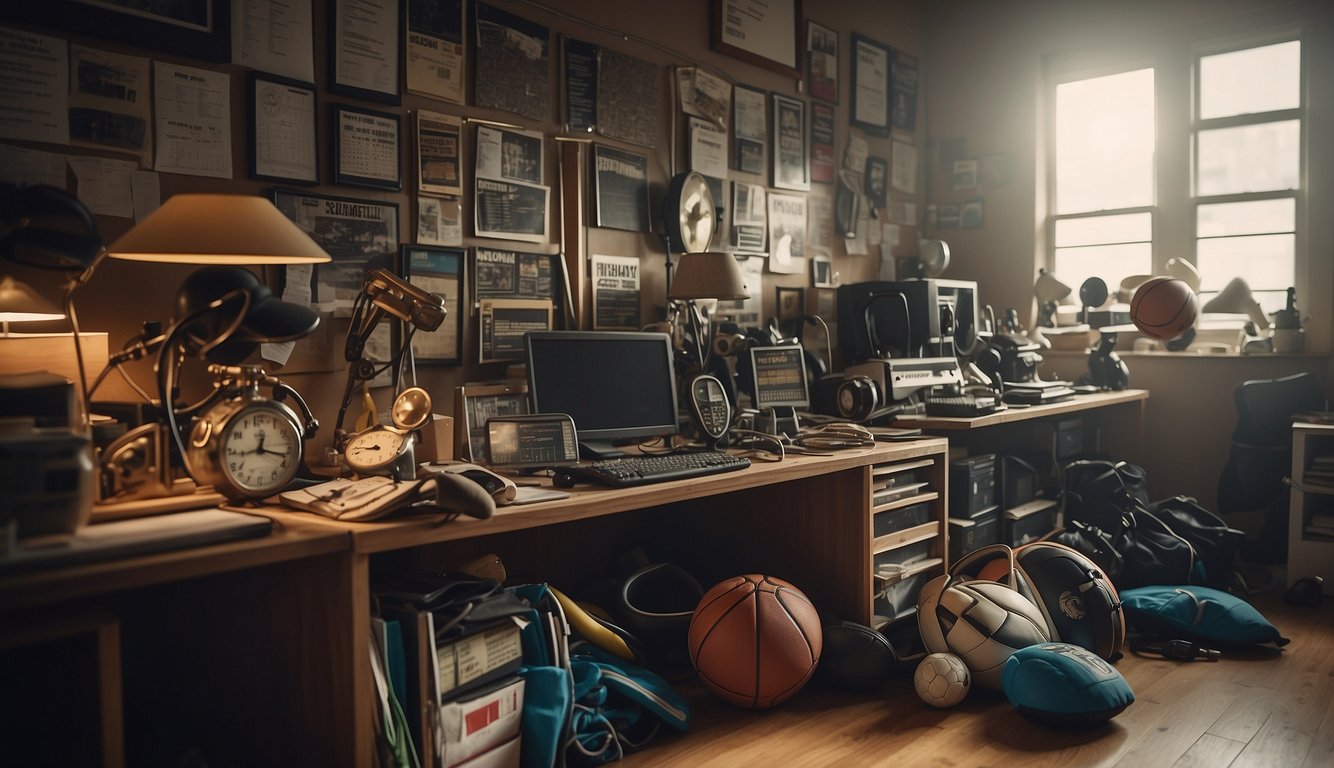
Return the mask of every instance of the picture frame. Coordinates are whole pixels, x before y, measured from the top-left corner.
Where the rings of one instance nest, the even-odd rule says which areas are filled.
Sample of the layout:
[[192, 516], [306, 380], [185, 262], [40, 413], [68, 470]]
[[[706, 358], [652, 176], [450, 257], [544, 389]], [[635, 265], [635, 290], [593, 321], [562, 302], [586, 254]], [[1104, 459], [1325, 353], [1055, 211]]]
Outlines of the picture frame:
[[248, 79], [248, 99], [251, 117], [248, 128], [249, 171], [252, 178], [311, 185], [320, 184], [318, 138], [317, 92], [313, 85], [257, 71], [250, 71]]
[[854, 32], [851, 38], [852, 48], [850, 53], [851, 69], [851, 123], [876, 136], [888, 136], [890, 132], [891, 106], [891, 73], [892, 50], [889, 46]]
[[363, 99], [396, 105], [400, 103], [400, 81], [402, 33], [402, 0], [335, 0], [328, 9], [329, 49], [329, 90]]
[[74, 0], [43, 0], [39, 2], [7, 2], [4, 10], [8, 17], [23, 20], [66, 31], [138, 46], [151, 39], [155, 51], [218, 62], [228, 62], [231, 58], [231, 0], [212, 0], [208, 3], [158, 3], [147, 0], [127, 0], [91, 3]]
[[545, 331], [554, 329], [554, 302], [550, 299], [483, 298], [478, 303], [479, 364], [523, 361], [525, 353], [524, 335], [531, 331]]
[[802, 13], [801, 0], [769, 0], [763, 4], [750, 3], [745, 0], [713, 0], [710, 33], [711, 47], [715, 51], [793, 78], [800, 78], [802, 61], [801, 50]]
[[413, 337], [413, 355], [416, 362], [424, 364], [461, 365], [463, 361], [462, 332], [464, 313], [464, 291], [466, 284], [466, 252], [460, 248], [448, 248], [418, 245], [405, 245], [402, 249], [401, 261], [404, 276], [411, 284], [445, 299], [446, 316], [440, 327], [435, 331], [425, 335], [419, 330]]
[[808, 19], [806, 33], [806, 46], [805, 50], [808, 91], [812, 98], [832, 104], [838, 104], [839, 68], [839, 32]]
[[863, 192], [874, 210], [882, 209], [886, 206], [890, 166], [887, 158], [875, 156], [868, 156], [865, 163]]
[[774, 92], [771, 96], [771, 104], [774, 139], [771, 170], [771, 186], [777, 189], [797, 191], [808, 191], [810, 187], [809, 145], [806, 136], [806, 102]]
[[832, 257], [827, 253], [812, 253], [811, 257], [812, 271], [812, 285], [817, 288], [836, 288], [839, 280], [839, 274], [835, 272]]
[[415, 113], [414, 153], [417, 170], [417, 189], [419, 193], [459, 197], [463, 195], [461, 160], [462, 156], [462, 117], [418, 109]]
[[602, 144], [593, 144], [592, 151], [593, 166], [591, 182], [594, 201], [594, 226], [640, 232], [649, 232], [651, 218], [649, 190], [649, 160], [647, 155], [628, 151]]
[[332, 126], [334, 153], [334, 183], [398, 191], [402, 188], [401, 138], [401, 119], [398, 115], [345, 104], [334, 104], [332, 110]]
[[797, 287], [775, 286], [775, 315], [781, 323], [786, 321], [800, 318], [805, 312], [804, 296], [805, 292], [804, 287]]
[[458, 460], [477, 462], [486, 456], [486, 438], [485, 421], [492, 416], [509, 416], [524, 415], [528, 413], [527, 385], [524, 381], [470, 384], [456, 387], [454, 401], [455, 455]]
[[765, 174], [767, 147], [769, 140], [766, 97], [765, 91], [738, 83], [733, 86], [733, 169], [759, 176]]

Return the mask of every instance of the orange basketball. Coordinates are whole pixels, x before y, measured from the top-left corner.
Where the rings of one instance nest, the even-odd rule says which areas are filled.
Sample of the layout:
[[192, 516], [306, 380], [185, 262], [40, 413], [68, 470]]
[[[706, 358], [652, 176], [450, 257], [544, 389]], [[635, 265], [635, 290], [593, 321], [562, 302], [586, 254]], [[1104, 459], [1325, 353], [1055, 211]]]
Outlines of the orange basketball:
[[714, 695], [739, 707], [762, 709], [782, 703], [802, 689], [816, 668], [822, 651], [822, 626], [817, 610], [798, 588], [779, 578], [750, 573], [721, 581], [703, 595], [692, 616], [688, 634], [690, 657], [702, 682]]
[[1137, 328], [1146, 335], [1158, 339], [1172, 339], [1179, 336], [1194, 324], [1198, 314], [1198, 299], [1191, 287], [1184, 281], [1174, 277], [1161, 276], [1150, 279], [1139, 285], [1132, 297], [1130, 308], [1131, 319]]

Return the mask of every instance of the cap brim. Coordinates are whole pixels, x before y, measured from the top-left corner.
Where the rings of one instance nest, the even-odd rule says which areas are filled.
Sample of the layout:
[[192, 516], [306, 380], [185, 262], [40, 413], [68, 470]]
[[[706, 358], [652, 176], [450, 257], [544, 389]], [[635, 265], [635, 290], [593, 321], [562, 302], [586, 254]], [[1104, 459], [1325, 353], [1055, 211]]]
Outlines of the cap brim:
[[314, 330], [319, 324], [319, 314], [311, 308], [278, 299], [269, 294], [263, 297], [250, 309], [245, 320], [238, 331], [238, 335], [250, 341], [265, 342], [277, 342], [293, 340], [305, 336]]

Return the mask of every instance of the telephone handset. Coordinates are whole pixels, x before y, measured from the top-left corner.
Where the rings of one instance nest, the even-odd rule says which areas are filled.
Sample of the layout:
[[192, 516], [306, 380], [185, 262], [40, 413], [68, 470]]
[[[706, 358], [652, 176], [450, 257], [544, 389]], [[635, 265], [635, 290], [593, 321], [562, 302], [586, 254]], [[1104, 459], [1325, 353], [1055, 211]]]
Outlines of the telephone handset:
[[692, 379], [689, 386], [689, 399], [693, 420], [705, 438], [710, 450], [714, 449], [726, 434], [730, 426], [732, 414], [731, 406], [720, 379], [706, 373]]

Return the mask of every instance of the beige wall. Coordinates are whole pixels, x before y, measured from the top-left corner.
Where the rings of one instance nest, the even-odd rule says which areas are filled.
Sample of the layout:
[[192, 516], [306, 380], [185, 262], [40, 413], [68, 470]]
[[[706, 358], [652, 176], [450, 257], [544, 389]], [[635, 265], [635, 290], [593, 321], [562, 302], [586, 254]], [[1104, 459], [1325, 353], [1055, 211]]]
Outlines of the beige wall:
[[[1328, 352], [1331, 335], [1330, 298], [1334, 293], [1334, 231], [1329, 213], [1334, 207], [1334, 154], [1325, 140], [1334, 126], [1334, 13], [1327, 3], [1244, 0], [1177, 0], [1166, 2], [1073, 3], [1050, 0], [998, 2], [965, 0], [925, 5], [926, 60], [923, 77], [928, 100], [928, 203], [954, 202], [979, 193], [956, 193], [938, 156], [941, 145], [952, 140], [963, 140], [968, 156], [1005, 158], [1013, 173], [996, 186], [982, 190], [986, 211], [984, 228], [940, 233], [950, 242], [955, 261], [945, 276], [979, 280], [982, 303], [1020, 309], [1020, 317], [1031, 317], [1033, 281], [1044, 262], [1043, 207], [1046, 183], [1040, 172], [1042, 130], [1039, 112], [1044, 56], [1100, 53], [1109, 56], [1144, 50], [1158, 40], [1186, 41], [1196, 33], [1239, 27], [1243, 30], [1276, 23], [1305, 22], [1312, 67], [1307, 91], [1310, 113], [1306, 210], [1308, 266], [1298, 279], [1299, 304], [1309, 316], [1310, 349]], [[1215, 507], [1217, 483], [1236, 418], [1230, 395], [1237, 382], [1310, 370], [1328, 382], [1327, 354], [1201, 359], [1188, 355], [1123, 353], [1131, 372], [1131, 386], [1150, 389], [1144, 462], [1156, 496], [1188, 493]], [[1043, 373], [1073, 377], [1086, 371], [1082, 354], [1051, 353]], [[1161, 222], [1162, 227], [1182, 229], [1182, 222]]]

